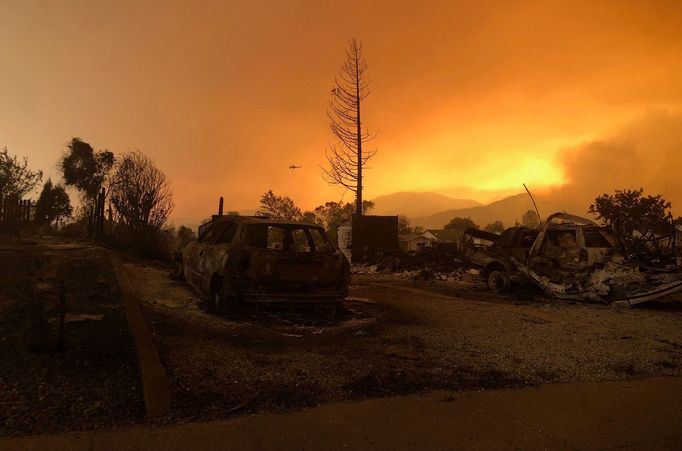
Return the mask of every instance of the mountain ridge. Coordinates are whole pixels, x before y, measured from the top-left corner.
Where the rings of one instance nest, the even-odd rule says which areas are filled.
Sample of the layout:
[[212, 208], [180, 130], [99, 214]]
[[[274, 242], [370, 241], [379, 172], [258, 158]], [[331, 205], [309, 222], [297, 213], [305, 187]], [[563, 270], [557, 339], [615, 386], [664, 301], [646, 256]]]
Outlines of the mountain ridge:
[[464, 199], [454, 198], [444, 195], [432, 192], [419, 192], [403, 191], [376, 197], [372, 200], [375, 204], [371, 214], [382, 215], [404, 215], [408, 217], [414, 217], [427, 216], [442, 211], [480, 206], [483, 205], [481, 203], [470, 199]]
[[499, 220], [507, 227], [513, 225], [516, 221], [520, 221], [525, 212], [533, 209], [532, 203], [526, 193], [520, 193], [512, 195], [485, 205], [479, 205], [471, 207], [447, 210], [424, 216], [411, 217], [410, 221], [413, 226], [420, 226], [427, 229], [442, 229], [453, 217], [469, 217], [477, 224], [481, 227]]

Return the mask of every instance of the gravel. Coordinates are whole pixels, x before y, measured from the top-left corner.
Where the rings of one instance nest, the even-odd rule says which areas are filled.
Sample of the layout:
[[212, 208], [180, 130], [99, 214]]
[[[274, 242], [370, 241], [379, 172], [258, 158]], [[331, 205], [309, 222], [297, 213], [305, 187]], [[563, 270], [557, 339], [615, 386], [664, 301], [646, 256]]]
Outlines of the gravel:
[[[118, 290], [106, 250], [86, 244], [75, 243], [71, 244], [41, 239], [39, 243], [0, 248], [0, 372], [0, 435], [34, 434], [106, 427], [139, 419], [144, 412], [135, 354], [122, 307], [118, 299]], [[46, 304], [47, 336], [46, 345], [40, 350], [30, 350], [27, 329], [36, 312], [31, 307], [37, 300]], [[63, 348], [58, 347], [58, 273], [64, 281], [66, 294], [65, 337]]]
[[437, 389], [459, 390], [525, 386], [551, 382], [598, 381], [682, 374], [682, 305], [660, 303], [629, 310], [615, 310], [603, 305], [561, 303], [526, 293], [523, 298], [493, 296], [472, 280], [432, 282], [392, 281], [382, 275], [380, 287], [368, 275], [353, 278], [358, 284], [351, 286], [351, 296], [376, 302], [347, 302], [338, 317], [330, 320], [289, 313], [270, 314], [253, 310], [236, 317], [215, 316], [202, 311], [200, 300], [182, 283], [169, 280], [165, 267], [139, 262], [129, 262], [128, 270], [144, 302], [145, 312], [155, 334], [155, 341], [171, 378], [174, 420], [213, 419], [244, 413], [289, 410], [328, 402], [424, 392]]

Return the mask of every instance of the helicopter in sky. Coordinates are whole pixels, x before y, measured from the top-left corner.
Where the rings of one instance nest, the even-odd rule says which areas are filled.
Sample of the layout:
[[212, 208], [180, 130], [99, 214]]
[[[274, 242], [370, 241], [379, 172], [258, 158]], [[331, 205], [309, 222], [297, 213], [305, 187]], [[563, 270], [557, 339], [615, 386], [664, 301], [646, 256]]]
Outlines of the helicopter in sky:
[[300, 165], [291, 164], [288, 168], [292, 170], [299, 169], [297, 168], [302, 168], [302, 166]]

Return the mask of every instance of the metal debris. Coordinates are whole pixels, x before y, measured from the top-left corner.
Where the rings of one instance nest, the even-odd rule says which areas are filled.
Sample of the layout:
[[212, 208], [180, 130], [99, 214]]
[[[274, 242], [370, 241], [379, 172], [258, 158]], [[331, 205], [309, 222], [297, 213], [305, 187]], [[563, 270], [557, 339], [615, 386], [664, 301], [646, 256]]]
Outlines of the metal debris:
[[682, 290], [682, 271], [680, 267], [653, 268], [630, 259], [610, 227], [600, 226], [588, 219], [565, 213], [554, 213], [541, 228], [513, 227], [498, 235], [473, 229], [466, 230], [462, 242], [462, 254], [469, 263], [480, 268], [482, 277], [486, 280], [490, 289], [497, 292], [506, 292], [513, 282], [532, 281], [549, 295], [561, 299], [610, 302], [623, 301], [632, 305], [664, 297]]

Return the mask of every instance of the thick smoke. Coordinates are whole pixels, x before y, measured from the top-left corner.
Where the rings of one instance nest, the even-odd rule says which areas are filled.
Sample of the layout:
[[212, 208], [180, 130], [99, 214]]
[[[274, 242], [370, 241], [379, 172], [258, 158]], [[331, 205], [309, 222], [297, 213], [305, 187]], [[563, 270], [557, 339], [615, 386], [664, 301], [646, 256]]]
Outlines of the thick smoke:
[[609, 136], [565, 149], [560, 153], [559, 160], [564, 169], [568, 183], [560, 188], [544, 193], [539, 196], [546, 209], [571, 211], [580, 214], [585, 214], [588, 207], [597, 196], [604, 193], [612, 193], [617, 189], [637, 189], [641, 187], [649, 194], [660, 194], [673, 203], [673, 214], [682, 216], [682, 185], [680, 181], [682, 174], [682, 114], [670, 112], [657, 111], [643, 116]]

